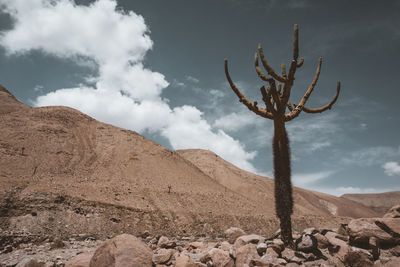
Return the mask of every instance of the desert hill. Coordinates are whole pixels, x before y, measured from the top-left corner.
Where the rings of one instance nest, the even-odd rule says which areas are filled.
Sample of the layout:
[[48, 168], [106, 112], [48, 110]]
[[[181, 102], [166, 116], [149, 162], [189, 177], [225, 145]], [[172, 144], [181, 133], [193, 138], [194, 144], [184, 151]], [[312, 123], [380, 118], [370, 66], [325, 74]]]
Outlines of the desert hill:
[[[41, 238], [50, 235], [68, 236], [84, 234], [102, 237], [122, 232], [138, 234], [148, 231], [167, 234], [218, 235], [231, 226], [238, 226], [249, 232], [271, 234], [279, 228], [274, 215], [273, 188], [272, 180], [243, 171], [228, 163], [214, 154], [201, 150], [172, 151], [143, 137], [137, 133], [102, 123], [76, 110], [66, 107], [47, 107], [33, 108], [20, 102], [5, 88], [0, 87], [0, 224], [3, 239], [20, 232]], [[337, 227], [338, 223], [345, 222], [349, 219], [337, 216], [366, 217], [377, 216], [375, 212], [353, 201], [297, 188], [295, 192], [295, 205], [294, 227], [300, 230], [308, 226]]]
[[[191, 149], [189, 150], [178, 150], [177, 152], [197, 166], [204, 172], [224, 186], [240, 195], [245, 196], [250, 199], [254, 203], [260, 203], [261, 206], [264, 203], [273, 203], [274, 199], [273, 183], [273, 179], [268, 178], [251, 173], [240, 169], [219, 157], [219, 156], [210, 151]], [[376, 215], [373, 211], [361, 205], [357, 205], [352, 201], [326, 194], [294, 187], [295, 215], [314, 214], [324, 216], [336, 215], [356, 218], [361, 217], [372, 217]], [[269, 212], [273, 213], [274, 206], [270, 205], [265, 207]]]
[[385, 214], [390, 208], [396, 205], [400, 205], [400, 191], [393, 191], [391, 192], [380, 193], [372, 194], [345, 194], [340, 197], [343, 198], [348, 199], [361, 204], [373, 210], [381, 215]]

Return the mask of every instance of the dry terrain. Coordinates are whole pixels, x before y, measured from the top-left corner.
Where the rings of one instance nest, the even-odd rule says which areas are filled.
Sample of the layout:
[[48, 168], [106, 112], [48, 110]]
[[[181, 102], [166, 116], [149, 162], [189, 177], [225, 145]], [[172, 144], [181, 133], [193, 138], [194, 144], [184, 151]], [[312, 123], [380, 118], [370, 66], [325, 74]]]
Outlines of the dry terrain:
[[[172, 151], [134, 132], [102, 123], [76, 110], [64, 106], [33, 108], [20, 102], [8, 91], [0, 87], [0, 207], [0, 243], [5, 244], [8, 239], [19, 237], [23, 243], [25, 238], [44, 239], [50, 235], [64, 238], [86, 234], [98, 238], [103, 238], [124, 232], [136, 235], [148, 231], [154, 234], [176, 235], [219, 236], [230, 226], [237, 226], [248, 232], [270, 235], [278, 229], [278, 223], [274, 215], [273, 180], [241, 170], [209, 151], [199, 150]], [[349, 217], [378, 217], [377, 212], [354, 201], [312, 191], [295, 188], [295, 201], [294, 228], [300, 230], [308, 226], [332, 228], [349, 221]]]
[[381, 215], [385, 214], [390, 208], [396, 205], [400, 205], [400, 191], [394, 191], [390, 192], [371, 194], [345, 194], [340, 197], [345, 198], [359, 203], [375, 211]]

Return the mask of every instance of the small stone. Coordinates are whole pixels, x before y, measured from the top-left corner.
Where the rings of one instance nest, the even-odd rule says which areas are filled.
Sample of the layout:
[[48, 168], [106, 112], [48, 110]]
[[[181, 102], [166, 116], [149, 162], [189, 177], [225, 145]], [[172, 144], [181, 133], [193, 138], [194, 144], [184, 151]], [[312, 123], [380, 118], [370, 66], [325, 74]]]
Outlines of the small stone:
[[232, 246], [229, 242], [225, 241], [224, 240], [221, 244], [220, 248], [223, 250], [228, 251], [229, 253], [229, 251]]
[[345, 256], [343, 261], [345, 265], [345, 266], [352, 267], [370, 267], [374, 266], [374, 262], [372, 261], [372, 257], [369, 257], [367, 254], [360, 250], [356, 250], [358, 251], [349, 251]]
[[257, 246], [257, 251], [260, 256], [261, 256], [265, 253], [267, 249], [267, 245], [264, 243], [259, 243]]
[[39, 262], [35, 259], [29, 258], [25, 258], [16, 265], [16, 267], [44, 267], [45, 265], [45, 263], [43, 262]]
[[153, 253], [152, 259], [153, 263], [158, 264], [160, 264], [167, 263], [170, 259], [173, 253], [173, 250], [165, 249], [158, 249], [154, 255]]
[[235, 243], [235, 242], [237, 238], [246, 234], [242, 229], [235, 227], [231, 227], [225, 231], [225, 236], [228, 240], [228, 242], [232, 244]]
[[158, 241], [157, 246], [161, 248], [175, 248], [176, 246], [176, 242], [172, 240], [170, 240], [166, 237], [165, 236], [161, 236], [159, 240]]
[[305, 234], [298, 239], [295, 242], [297, 250], [304, 252], [312, 252], [316, 250], [317, 248], [318, 242], [316, 238], [313, 235], [309, 234]]
[[329, 243], [328, 239], [323, 235], [319, 233], [315, 233], [317, 234], [314, 234], [314, 236], [317, 240], [317, 247], [320, 249], [326, 249], [328, 247]]
[[307, 228], [303, 230], [303, 234], [313, 235], [319, 232], [317, 231], [319, 230], [317, 230], [313, 227], [309, 228]]

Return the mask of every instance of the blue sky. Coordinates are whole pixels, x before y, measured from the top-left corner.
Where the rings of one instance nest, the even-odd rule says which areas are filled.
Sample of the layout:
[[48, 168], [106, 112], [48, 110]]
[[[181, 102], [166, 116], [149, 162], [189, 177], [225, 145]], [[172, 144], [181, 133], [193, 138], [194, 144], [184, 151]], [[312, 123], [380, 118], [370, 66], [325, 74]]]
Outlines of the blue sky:
[[198, 148], [209, 149], [241, 168], [272, 177], [271, 141], [273, 130], [272, 122], [257, 116], [237, 101], [226, 80], [223, 70], [223, 59], [228, 58], [232, 78], [249, 99], [261, 101], [258, 88], [263, 84], [254, 71], [253, 59], [258, 43], [262, 43], [267, 59], [277, 70], [282, 62], [288, 64], [292, 52], [293, 24], [300, 24], [300, 56], [305, 58], [304, 66], [297, 71], [295, 85], [292, 90], [292, 102], [298, 102], [313, 78], [318, 59], [321, 55], [324, 61], [319, 81], [308, 103], [309, 108], [327, 104], [334, 95], [337, 81], [342, 81], [341, 95], [332, 109], [321, 114], [302, 114], [287, 125], [291, 142], [293, 179], [294, 185], [333, 194], [376, 192], [400, 190], [400, 158], [399, 119], [397, 108], [400, 91], [397, 78], [400, 58], [400, 1], [385, 1], [385, 5], [372, 1], [251, 0], [189, 1], [182, 0], [160, 1], [153, 0], [139, 1], [106, 0], [88, 1], [56, 0], [0, 0], [0, 82], [24, 103], [34, 106], [63, 105], [74, 107], [101, 121], [133, 130], [171, 149]]

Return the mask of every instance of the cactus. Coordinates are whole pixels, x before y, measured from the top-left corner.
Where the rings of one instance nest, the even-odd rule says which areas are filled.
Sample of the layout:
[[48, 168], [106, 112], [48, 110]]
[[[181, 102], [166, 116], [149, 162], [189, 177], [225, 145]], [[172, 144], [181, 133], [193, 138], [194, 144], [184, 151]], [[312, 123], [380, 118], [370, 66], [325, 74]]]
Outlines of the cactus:
[[[232, 89], [239, 99], [249, 110], [262, 117], [273, 120], [274, 124], [273, 149], [274, 183], [275, 205], [276, 214], [280, 221], [281, 235], [282, 240], [286, 246], [294, 248], [291, 224], [291, 216], [293, 212], [293, 201], [291, 179], [290, 150], [289, 139], [285, 127], [285, 123], [294, 119], [303, 111], [307, 113], [320, 113], [331, 108], [338, 98], [340, 91], [340, 81], [338, 81], [336, 93], [332, 100], [325, 106], [318, 108], [309, 108], [305, 107], [307, 101], [314, 89], [319, 77], [323, 58], [319, 58], [317, 70], [315, 75], [310, 85], [298, 104], [292, 104], [289, 99], [292, 87], [294, 83], [296, 70], [302, 66], [304, 62], [304, 58], [299, 58], [298, 37], [298, 25], [294, 24], [293, 58], [287, 74], [285, 63], [281, 65], [281, 75], [275, 72], [265, 58], [261, 44], [258, 45], [258, 53], [256, 52], [254, 58], [255, 69], [260, 79], [268, 83], [268, 87], [262, 86], [260, 89], [265, 108], [260, 108], [257, 102], [251, 103], [240, 91], [231, 79], [228, 69], [228, 62], [226, 58], [224, 64], [226, 77]], [[259, 65], [259, 56], [262, 64], [269, 76], [266, 76]]]

